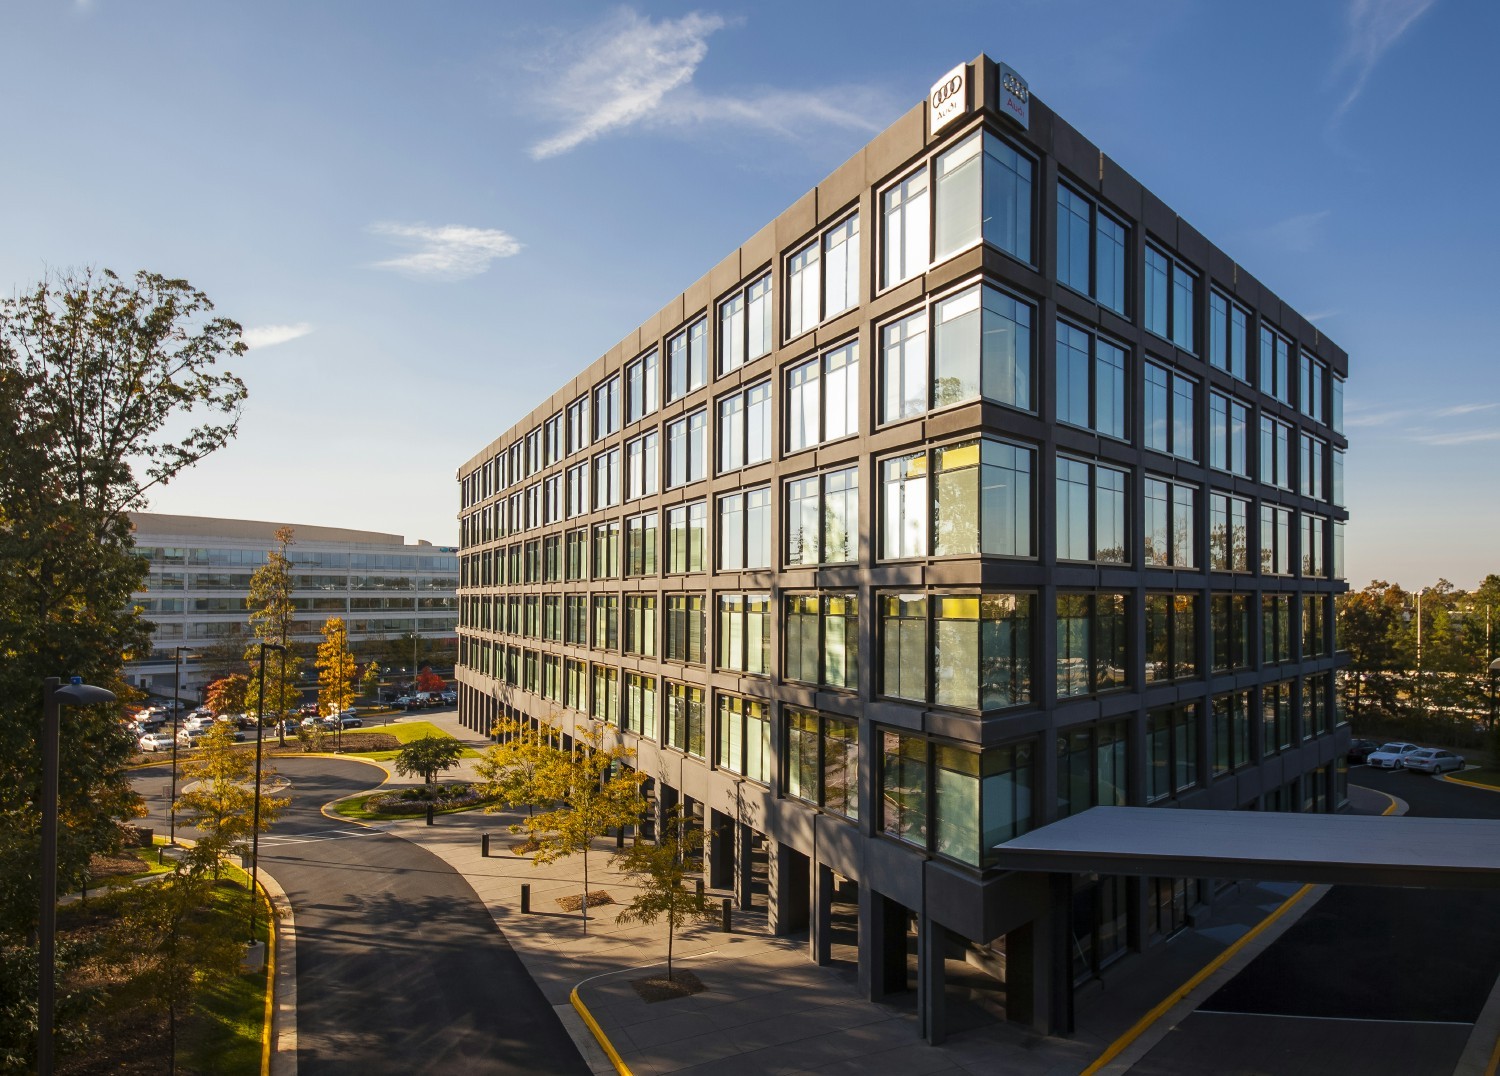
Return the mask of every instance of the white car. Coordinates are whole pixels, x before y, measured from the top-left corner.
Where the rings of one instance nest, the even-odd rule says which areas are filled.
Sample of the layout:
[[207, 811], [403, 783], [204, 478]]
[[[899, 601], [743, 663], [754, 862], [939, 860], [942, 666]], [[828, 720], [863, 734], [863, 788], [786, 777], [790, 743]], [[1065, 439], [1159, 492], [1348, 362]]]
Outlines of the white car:
[[1376, 751], [1368, 755], [1365, 763], [1372, 768], [1391, 769], [1401, 768], [1406, 757], [1420, 750], [1417, 744], [1403, 742], [1389, 742], [1384, 744]]
[[208, 728], [182, 728], [177, 735], [177, 741], [181, 746], [194, 747], [207, 735]]
[[1465, 765], [1464, 757], [1449, 751], [1433, 748], [1425, 748], [1407, 755], [1403, 762], [1403, 767], [1411, 771], [1432, 774], [1440, 774], [1446, 771], [1462, 771]]
[[170, 734], [161, 732], [153, 732], [141, 735], [138, 740], [138, 747], [143, 752], [170, 751], [174, 742], [173, 738]]

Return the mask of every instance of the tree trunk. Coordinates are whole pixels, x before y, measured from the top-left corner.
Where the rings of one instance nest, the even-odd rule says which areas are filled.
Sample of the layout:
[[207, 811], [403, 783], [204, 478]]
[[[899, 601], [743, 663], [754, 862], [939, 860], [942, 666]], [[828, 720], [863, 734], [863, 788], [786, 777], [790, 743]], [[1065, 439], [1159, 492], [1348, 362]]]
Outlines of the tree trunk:
[[583, 897], [581, 906], [583, 926], [583, 933], [587, 935], [588, 925], [589, 878], [588, 861], [588, 844], [586, 843], [583, 849], [584, 877], [584, 886]]
[[675, 908], [670, 908], [668, 912], [668, 923], [669, 931], [667, 951], [667, 969], [669, 982], [675, 982], [672, 965], [673, 943], [675, 935]]

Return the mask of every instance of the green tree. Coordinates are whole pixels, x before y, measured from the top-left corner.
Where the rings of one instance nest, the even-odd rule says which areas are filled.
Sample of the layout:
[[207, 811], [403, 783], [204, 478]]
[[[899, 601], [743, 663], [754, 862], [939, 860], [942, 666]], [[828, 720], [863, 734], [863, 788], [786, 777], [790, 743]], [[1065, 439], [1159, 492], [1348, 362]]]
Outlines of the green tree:
[[539, 768], [534, 778], [538, 801], [554, 805], [551, 809], [531, 816], [511, 829], [515, 832], [526, 832], [535, 850], [534, 865], [546, 864], [576, 853], [583, 856], [584, 889], [581, 910], [583, 929], [587, 933], [589, 855], [593, 842], [610, 830], [637, 822], [645, 806], [640, 791], [645, 776], [627, 766], [634, 753], [622, 744], [606, 745], [599, 729], [591, 725], [576, 730], [572, 750], [558, 750], [541, 755]]
[[251, 576], [247, 601], [250, 627], [257, 641], [245, 651], [245, 660], [253, 664], [246, 706], [253, 710], [261, 710], [260, 687], [261, 643], [277, 644], [284, 648], [282, 652], [267, 652], [265, 656], [265, 695], [263, 711], [281, 716], [296, 707], [301, 696], [298, 684], [301, 659], [293, 652], [290, 641], [295, 612], [291, 566], [286, 550], [295, 542], [292, 527], [281, 527], [275, 533], [277, 548], [268, 553], [266, 563], [257, 568]]
[[406, 776], [422, 776], [426, 785], [435, 785], [437, 773], [456, 764], [463, 755], [464, 748], [462, 743], [452, 737], [428, 735], [404, 744], [393, 763], [397, 773]]
[[379, 683], [382, 670], [377, 661], [368, 662], [360, 678], [361, 687], [365, 695], [370, 697], [372, 701], [378, 701]]
[[551, 744], [538, 725], [504, 718], [493, 727], [500, 741], [487, 749], [476, 763], [476, 771], [485, 780], [484, 797], [494, 802], [485, 811], [494, 811], [525, 806], [531, 815], [543, 796], [537, 775], [555, 760], [560, 751]]
[[[182, 790], [174, 807], [188, 825], [202, 832], [193, 851], [194, 857], [205, 865], [214, 864], [236, 846], [247, 842], [255, 831], [255, 762], [252, 753], [235, 749], [234, 729], [227, 722], [215, 722], [213, 727], [200, 741], [197, 754], [184, 765]], [[274, 797], [265, 791], [267, 779], [275, 776], [275, 769], [262, 765], [258, 830], [267, 832], [290, 799]]]
[[619, 922], [652, 924], [664, 916], [667, 924], [667, 972], [669, 981], [673, 978], [672, 960], [674, 939], [680, 924], [696, 921], [711, 923], [715, 917], [698, 898], [695, 887], [688, 887], [688, 877], [702, 871], [701, 852], [705, 836], [685, 815], [680, 804], [673, 807], [664, 820], [657, 843], [639, 842], [612, 857], [613, 861], [637, 881], [640, 888], [637, 894], [618, 914]]
[[[147, 493], [224, 445], [235, 435], [246, 388], [234, 374], [214, 368], [221, 360], [244, 353], [237, 323], [209, 316], [213, 304], [186, 282], [144, 272], [125, 282], [108, 270], [55, 276], [0, 304], [0, 667], [0, 945], [30, 931], [37, 915], [40, 770], [38, 724], [44, 676], [75, 674], [130, 698], [119, 672], [127, 656], [148, 651], [151, 631], [129, 599], [145, 584], [146, 562], [134, 555], [128, 510], [145, 507]], [[131, 745], [112, 707], [66, 711], [60, 762], [60, 891], [78, 887], [92, 853], [119, 846], [118, 821], [139, 812], [139, 802], [124, 776]]]

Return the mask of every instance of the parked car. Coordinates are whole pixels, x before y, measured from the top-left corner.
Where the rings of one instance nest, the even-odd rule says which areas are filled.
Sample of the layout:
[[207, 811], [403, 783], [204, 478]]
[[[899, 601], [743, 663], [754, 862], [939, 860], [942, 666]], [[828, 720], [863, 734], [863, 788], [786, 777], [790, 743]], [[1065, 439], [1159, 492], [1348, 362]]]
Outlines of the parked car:
[[1379, 749], [1380, 745], [1375, 741], [1364, 739], [1355, 739], [1350, 742], [1346, 757], [1349, 764], [1360, 764], [1366, 762], [1367, 757], [1373, 752]]
[[215, 718], [212, 714], [204, 713], [190, 716], [182, 721], [180, 728], [184, 730], [204, 730], [211, 728]]
[[194, 747], [207, 735], [208, 729], [205, 727], [185, 728], [178, 731], [177, 738], [178, 746]]
[[455, 691], [448, 690], [441, 693], [440, 697], [443, 703], [448, 704], [456, 704], [457, 700], [457, 695]]
[[363, 721], [354, 711], [350, 710], [338, 715], [338, 720], [341, 727], [345, 729], [363, 727]]
[[170, 734], [159, 732], [149, 732], [140, 736], [138, 740], [138, 748], [143, 752], [154, 753], [160, 751], [170, 751], [174, 741]]
[[404, 708], [410, 708], [414, 702], [413, 697], [409, 695], [403, 695], [395, 698], [394, 705]]
[[1449, 751], [1433, 748], [1424, 748], [1407, 755], [1402, 764], [1404, 768], [1416, 772], [1435, 774], [1451, 771], [1461, 771], [1465, 765], [1464, 757]]
[[314, 717], [318, 716], [318, 704], [314, 702], [303, 704], [298, 708], [297, 713], [299, 717]]
[[1384, 744], [1377, 750], [1369, 754], [1366, 759], [1366, 764], [1372, 768], [1393, 769], [1400, 768], [1407, 756], [1419, 750], [1418, 745], [1404, 742], [1389, 742]]

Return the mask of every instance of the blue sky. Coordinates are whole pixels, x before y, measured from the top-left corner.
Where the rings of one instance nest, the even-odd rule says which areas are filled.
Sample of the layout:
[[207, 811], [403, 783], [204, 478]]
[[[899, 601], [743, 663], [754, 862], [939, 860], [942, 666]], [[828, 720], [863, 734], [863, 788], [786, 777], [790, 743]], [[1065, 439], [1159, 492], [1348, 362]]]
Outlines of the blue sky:
[[252, 391], [238, 441], [154, 497], [155, 510], [382, 529], [447, 545], [457, 540], [455, 469], [920, 100], [938, 75], [983, 51], [1017, 68], [1037, 95], [1350, 352], [1347, 569], [1352, 586], [1379, 577], [1415, 586], [1443, 576], [1467, 587], [1500, 566], [1500, 357], [1496, 333], [1500, 96], [1492, 77], [1500, 7], [1491, 0], [1117, 0], [749, 5], [312, 2], [250, 4], [24, 0], [4, 5], [0, 127], [0, 289], [9, 295], [50, 271], [92, 265], [186, 277], [245, 327], [253, 348], [237, 367]]

